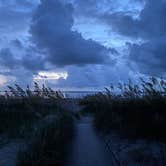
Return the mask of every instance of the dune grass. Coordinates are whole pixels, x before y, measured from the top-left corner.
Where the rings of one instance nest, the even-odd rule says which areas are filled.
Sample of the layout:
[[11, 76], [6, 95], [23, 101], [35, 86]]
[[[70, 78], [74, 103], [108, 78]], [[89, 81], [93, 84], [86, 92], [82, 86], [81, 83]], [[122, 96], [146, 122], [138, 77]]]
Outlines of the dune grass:
[[84, 111], [94, 114], [94, 123], [97, 128], [105, 132], [109, 132], [113, 129], [128, 136], [140, 137], [154, 139], [158, 139], [166, 141], [166, 135], [165, 131], [166, 127], [166, 83], [164, 79], [157, 79], [153, 77], [146, 81], [142, 79], [140, 85], [134, 85], [130, 80], [128, 84], [119, 84], [117, 88], [112, 86], [106, 89], [104, 93], [99, 93], [95, 95], [88, 96], [83, 99], [80, 104], [85, 105]]
[[64, 162], [67, 150], [68, 145], [72, 137], [73, 129], [73, 120], [71, 115], [67, 112], [61, 112], [54, 117], [48, 122], [43, 126], [39, 127], [37, 131], [34, 132], [34, 134], [33, 138], [28, 147], [25, 151], [20, 151], [19, 155], [18, 156], [18, 160], [17, 165], [20, 166], [30, 166], [28, 165], [35, 166], [44, 166], [48, 165], [61, 166]]
[[41, 89], [36, 82], [34, 85], [34, 89], [32, 91], [28, 85], [26, 90], [23, 90], [18, 84], [13, 87], [9, 86], [9, 91], [6, 91], [5, 94], [0, 96], [0, 135], [4, 134], [8, 136], [8, 138], [18, 138], [25, 142], [25, 148], [18, 154], [17, 161], [17, 165], [24, 166], [30, 166], [61, 165], [65, 158], [67, 147], [71, 138], [73, 134], [73, 126], [74, 128], [73, 119], [74, 115], [71, 111], [65, 110], [60, 104], [62, 99], [64, 103], [65, 101], [63, 95], [60, 91], [56, 92], [49, 88], [47, 88], [43, 85]]
[[37, 83], [35, 83], [34, 90], [32, 91], [28, 86], [26, 90], [23, 90], [19, 85], [15, 85], [15, 88], [10, 86], [11, 87], [8, 87], [10, 91], [6, 92], [3, 96], [0, 97], [0, 134], [7, 134], [12, 137], [22, 137], [26, 136], [27, 132], [32, 130], [33, 126], [34, 123], [38, 120], [49, 114], [50, 114], [59, 109], [57, 105], [57, 101], [63, 98], [63, 95], [59, 92], [54, 92], [51, 88], [47, 88], [43, 85], [41, 89]]

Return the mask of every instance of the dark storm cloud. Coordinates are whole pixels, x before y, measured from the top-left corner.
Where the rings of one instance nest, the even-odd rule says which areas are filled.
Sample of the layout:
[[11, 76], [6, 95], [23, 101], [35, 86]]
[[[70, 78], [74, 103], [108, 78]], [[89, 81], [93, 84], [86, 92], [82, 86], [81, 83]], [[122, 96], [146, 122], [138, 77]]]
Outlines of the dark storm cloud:
[[166, 73], [166, 37], [166, 20], [165, 22], [166, 14], [166, 1], [164, 0], [145, 0], [145, 5], [138, 18], [135, 18], [130, 15], [129, 16], [127, 12], [116, 12], [111, 14], [107, 13], [104, 13], [106, 14], [100, 16], [101, 21], [102, 20], [112, 27], [114, 31], [115, 31], [120, 34], [126, 36], [133, 38], [140, 39], [145, 42], [142, 44], [136, 44], [130, 45], [130, 51], [129, 60], [130, 62], [134, 62], [139, 68], [141, 72], [148, 74], [163, 75]]
[[22, 66], [26, 69], [30, 70], [30, 71], [34, 72], [38, 71], [43, 70], [45, 69], [44, 60], [43, 58], [39, 56], [36, 56], [28, 54], [22, 58]]
[[152, 0], [147, 0], [144, 8], [141, 12], [139, 18], [134, 18], [127, 13], [123, 12], [121, 12], [110, 14], [106, 13], [102, 16], [104, 21], [105, 21], [112, 26], [114, 30], [123, 35], [131, 36], [132, 37], [148, 38], [153, 38], [165, 35], [166, 33], [166, 23], [165, 19], [166, 15], [166, 1], [164, 0], [158, 0], [160, 1]]
[[155, 41], [155, 39], [140, 45], [134, 44], [131, 47], [129, 58], [139, 66], [141, 71], [147, 74], [151, 74], [160, 76], [164, 74], [166, 71], [166, 37], [162, 37], [164, 38], [156, 39]]
[[34, 16], [33, 17], [30, 32], [32, 35], [32, 39], [40, 49], [44, 50], [48, 53], [47, 60], [53, 64], [58, 65], [56, 66], [75, 65], [96, 64], [100, 64], [104, 63], [109, 60], [109, 51], [113, 52], [116, 50], [108, 50], [103, 46], [92, 40], [86, 40], [82, 37], [80, 33], [71, 30], [74, 23], [73, 16], [73, 6], [70, 4], [63, 4], [56, 0], [41, 0], [41, 4], [38, 7]]
[[[105, 14], [101, 16], [101, 19], [104, 21], [113, 28], [114, 31], [123, 35], [134, 37], [140, 37], [140, 25], [138, 20], [135, 20], [130, 16], [123, 12], [117, 12], [115, 13], [109, 14], [105, 13]], [[142, 29], [141, 30], [142, 32]]]
[[[133, 74], [130, 67], [126, 62], [130, 62], [133, 66], [137, 65], [142, 73], [153, 74], [159, 76], [164, 75], [166, 67], [166, 20], [166, 0], [116, 0], [54, 0], [30, 0], [0, 0], [0, 34], [1, 38], [0, 53], [0, 66], [9, 72], [8, 76], [14, 76], [19, 83], [33, 82], [33, 75], [42, 70], [56, 70], [55, 65], [69, 74], [68, 79], [59, 81], [59, 85], [80, 87], [89, 86], [108, 86], [111, 80], [115, 81], [124, 80], [131, 76], [133, 79], [137, 71]], [[134, 43], [135, 39], [141, 39], [141, 44], [133, 44], [129, 43], [129, 58], [125, 60], [127, 52], [124, 56], [114, 56], [114, 59], [117, 59], [116, 63], [110, 58], [110, 54], [118, 55], [118, 50], [112, 49], [108, 49], [93, 40], [85, 40], [80, 33], [71, 29], [76, 29], [84, 34], [86, 32], [86, 38], [105, 38], [98, 28], [90, 30], [91, 24], [98, 25], [100, 24], [110, 26], [112, 40], [108, 35], [108, 43], [116, 42], [118, 46], [119, 41], [123, 43], [129, 39], [130, 42]], [[146, 3], [142, 11], [140, 12], [140, 3]], [[124, 36], [127, 36], [124, 41], [120, 41]], [[122, 52], [123, 48], [119, 48], [120, 52]], [[141, 12], [138, 18], [135, 17]], [[100, 36], [96, 33], [101, 33]], [[90, 32], [94, 34], [87, 34]], [[29, 34], [31, 37], [29, 41]], [[78, 29], [74, 27], [79, 27]]]

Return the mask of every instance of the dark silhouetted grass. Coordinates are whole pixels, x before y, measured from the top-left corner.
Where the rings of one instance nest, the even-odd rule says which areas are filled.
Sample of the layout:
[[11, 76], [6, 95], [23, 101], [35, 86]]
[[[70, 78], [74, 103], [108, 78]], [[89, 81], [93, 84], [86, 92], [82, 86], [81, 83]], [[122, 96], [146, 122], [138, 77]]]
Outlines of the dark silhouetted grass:
[[40, 89], [39, 85], [36, 83], [33, 91], [31, 91], [29, 87], [24, 91], [19, 85], [15, 85], [15, 88], [14, 88], [10, 86], [8, 87], [10, 91], [6, 92], [3, 96], [0, 97], [0, 134], [2, 134], [7, 133], [9, 136], [14, 137], [24, 137], [28, 131], [31, 131], [33, 127], [33, 123], [42, 118], [50, 114], [59, 109], [57, 105], [58, 100], [62, 99], [63, 95], [59, 92], [54, 92], [51, 88], [47, 88], [44, 86]]
[[[17, 160], [17, 165], [24, 166], [32, 166], [61, 165], [64, 160], [67, 147], [73, 133], [73, 117], [76, 115], [70, 111], [64, 109], [61, 105], [61, 103], [65, 102], [63, 95], [60, 91], [56, 92], [51, 89], [44, 86], [41, 89], [36, 82], [34, 85], [34, 91], [30, 90], [29, 85], [25, 91], [18, 84], [13, 87], [9, 86], [9, 91], [0, 97], [0, 134], [4, 134], [11, 138], [21, 138], [25, 141], [28, 140], [28, 145], [25, 145], [25, 149], [19, 153]], [[63, 100], [63, 102], [59, 101]]]
[[[130, 80], [128, 84], [119, 84], [118, 88], [112, 86], [103, 93], [98, 93], [98, 94], [85, 97], [81, 102], [81, 104], [85, 105], [85, 112], [89, 112], [94, 114], [94, 120], [95, 126], [105, 132], [109, 132], [113, 129], [127, 135], [138, 137], [148, 138], [155, 139], [166, 140], [166, 97], [166, 84], [165, 80], [161, 79], [157, 79], [153, 77], [146, 81], [142, 79], [140, 85], [133, 85]], [[120, 93], [118, 92], [120, 88]]]
[[35, 133], [31, 142], [28, 147], [24, 152], [20, 152], [18, 156], [18, 161], [17, 165], [20, 166], [30, 166], [28, 165], [35, 166], [44, 166], [48, 165], [61, 166], [64, 162], [67, 150], [68, 145], [71, 139], [73, 131], [73, 120], [71, 114], [67, 113], [68, 112], [64, 112], [58, 114], [49, 121], [47, 121], [45, 125], [41, 125]]

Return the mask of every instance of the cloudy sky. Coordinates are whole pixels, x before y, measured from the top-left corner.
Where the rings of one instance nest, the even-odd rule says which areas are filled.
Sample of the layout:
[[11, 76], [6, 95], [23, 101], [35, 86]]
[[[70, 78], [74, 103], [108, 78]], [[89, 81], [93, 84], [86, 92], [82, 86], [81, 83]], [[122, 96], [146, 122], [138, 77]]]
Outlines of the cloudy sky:
[[147, 76], [166, 77], [166, 0], [74, 0], [0, 0], [0, 86], [1, 88], [7, 85], [17, 83], [23, 86], [34, 83], [33, 81], [45, 82], [53, 87], [71, 88], [85, 88], [92, 87], [99, 88], [107, 86], [111, 83], [116, 83], [120, 81], [126, 81], [129, 79], [136, 80], [141, 76]]

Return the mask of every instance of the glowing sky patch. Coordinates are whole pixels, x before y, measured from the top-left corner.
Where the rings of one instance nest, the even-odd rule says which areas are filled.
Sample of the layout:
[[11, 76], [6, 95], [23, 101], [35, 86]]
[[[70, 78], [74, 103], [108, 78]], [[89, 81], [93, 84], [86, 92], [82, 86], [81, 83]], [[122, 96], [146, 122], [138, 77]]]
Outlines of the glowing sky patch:
[[0, 86], [3, 86], [8, 82], [6, 77], [2, 75], [0, 75]]
[[34, 76], [34, 80], [57, 80], [61, 79], [61, 78], [66, 80], [68, 76], [68, 73], [66, 72], [49, 72], [41, 71], [43, 72], [39, 72], [38, 75], [36, 75]]

